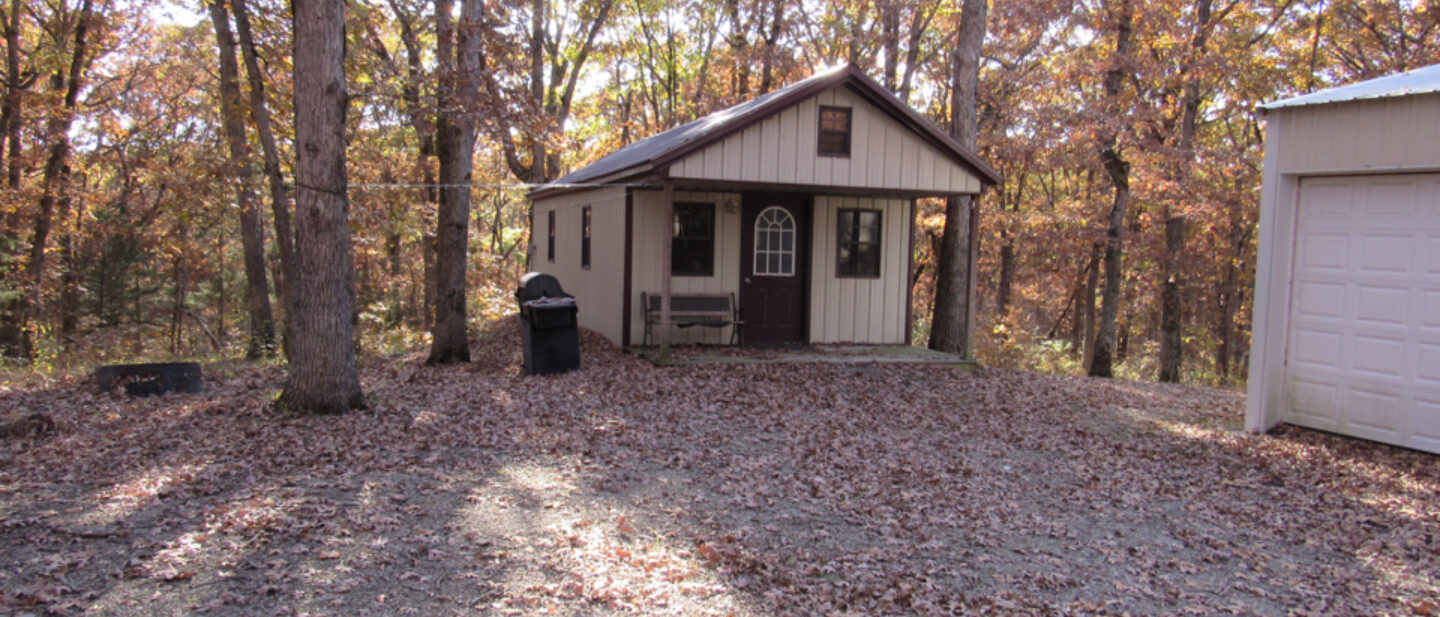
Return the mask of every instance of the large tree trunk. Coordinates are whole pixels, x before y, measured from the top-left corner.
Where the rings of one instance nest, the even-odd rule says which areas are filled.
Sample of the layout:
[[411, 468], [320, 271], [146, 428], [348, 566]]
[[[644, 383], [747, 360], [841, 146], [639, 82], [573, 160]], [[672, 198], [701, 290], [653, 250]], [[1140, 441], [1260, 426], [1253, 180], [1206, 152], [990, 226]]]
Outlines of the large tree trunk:
[[265, 174], [268, 182], [275, 235], [280, 258], [280, 274], [276, 282], [284, 315], [282, 345], [288, 358], [290, 354], [289, 341], [293, 338], [294, 286], [296, 261], [288, 192], [281, 171], [279, 154], [269, 112], [263, 71], [260, 66], [245, 0], [230, 0], [236, 22], [236, 27], [249, 84], [250, 112], [262, 150]]
[[1182, 265], [1180, 261], [1184, 242], [1184, 218], [1177, 216], [1171, 216], [1166, 219], [1164, 224], [1166, 245], [1162, 290], [1161, 338], [1158, 381], [1178, 383], [1180, 379], [1180, 368], [1182, 360], [1182, 310], [1180, 296], [1180, 273]]
[[881, 27], [881, 43], [884, 56], [884, 62], [882, 70], [882, 85], [893, 93], [898, 90], [900, 7], [895, 0], [877, 0], [876, 5]]
[[20, 58], [20, 17], [22, 6], [21, 0], [12, 0], [5, 24], [6, 52], [6, 71], [7, 81], [0, 127], [4, 132], [3, 138], [8, 145], [6, 164], [6, 185], [13, 190], [19, 187], [22, 169], [20, 135], [22, 124], [22, 93], [27, 87], [21, 77]]
[[345, 122], [348, 99], [344, 71], [344, 3], [338, 0], [295, 0], [293, 4], [296, 155], [296, 181], [297, 193], [294, 285], [306, 293], [295, 294], [294, 339], [287, 381], [277, 403], [282, 409], [298, 413], [341, 413], [364, 405], [356, 363], [353, 323], [355, 283], [353, 251], [348, 221]]
[[[957, 354], [967, 358], [973, 357], [974, 299], [978, 212], [975, 197], [948, 197], [937, 276], [930, 348]], [[974, 150], [978, 140], [978, 119], [976, 111], [980, 52], [984, 37], [987, 9], [985, 0], [964, 0], [955, 52], [952, 80], [953, 84], [951, 107], [951, 134], [965, 149]]]
[[462, 0], [459, 28], [450, 23], [450, 0], [436, 0], [437, 43], [441, 81], [438, 105], [437, 151], [439, 156], [441, 188], [437, 232], [437, 299], [429, 364], [468, 362], [470, 358], [467, 330], [466, 281], [470, 195], [475, 138], [475, 123], [472, 111], [467, 108], [477, 91], [483, 5], [481, 0]]
[[[1102, 294], [1102, 307], [1089, 372], [1091, 376], [1112, 377], [1115, 357], [1117, 321], [1121, 296], [1123, 249], [1123, 225], [1130, 200], [1129, 172], [1130, 166], [1120, 153], [1118, 143], [1119, 126], [1112, 126], [1104, 129], [1099, 158], [1113, 186], [1113, 196], [1107, 229], [1107, 239], [1104, 255], [1105, 275]], [[1123, 0], [1116, 16], [1116, 46], [1104, 79], [1105, 104], [1109, 111], [1107, 117], [1112, 121], [1120, 117], [1118, 98], [1127, 73], [1132, 36], [1133, 8], [1130, 0]]]
[[241, 102], [235, 39], [232, 33], [227, 12], [221, 4], [212, 0], [208, 6], [216, 37], [219, 59], [220, 79], [219, 84], [221, 113], [229, 154], [231, 179], [235, 183], [239, 214], [244, 266], [246, 276], [250, 333], [247, 356], [252, 359], [275, 354], [275, 330], [264, 253], [265, 246], [263, 218], [258, 205], [258, 200], [251, 186], [253, 176]]

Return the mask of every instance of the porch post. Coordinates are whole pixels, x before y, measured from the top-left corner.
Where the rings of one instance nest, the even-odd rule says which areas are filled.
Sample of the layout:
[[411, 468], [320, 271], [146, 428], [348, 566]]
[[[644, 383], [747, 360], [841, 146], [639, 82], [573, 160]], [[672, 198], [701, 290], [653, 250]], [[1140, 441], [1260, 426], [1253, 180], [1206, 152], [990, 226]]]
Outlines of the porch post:
[[671, 293], [672, 253], [674, 218], [674, 199], [673, 182], [667, 179], [663, 186], [663, 214], [661, 276], [661, 298], [659, 331], [660, 355], [662, 361], [668, 361], [670, 357]]

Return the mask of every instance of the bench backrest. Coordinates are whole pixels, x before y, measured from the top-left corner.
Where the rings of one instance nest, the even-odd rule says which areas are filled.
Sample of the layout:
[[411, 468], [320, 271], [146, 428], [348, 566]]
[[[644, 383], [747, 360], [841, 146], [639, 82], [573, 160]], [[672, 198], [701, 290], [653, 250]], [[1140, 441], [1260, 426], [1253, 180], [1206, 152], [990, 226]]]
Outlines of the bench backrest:
[[[733, 294], [671, 294], [671, 312], [678, 314], [705, 314], [730, 315], [734, 312], [733, 301]], [[661, 296], [645, 294], [645, 311], [658, 313], [661, 309]]]

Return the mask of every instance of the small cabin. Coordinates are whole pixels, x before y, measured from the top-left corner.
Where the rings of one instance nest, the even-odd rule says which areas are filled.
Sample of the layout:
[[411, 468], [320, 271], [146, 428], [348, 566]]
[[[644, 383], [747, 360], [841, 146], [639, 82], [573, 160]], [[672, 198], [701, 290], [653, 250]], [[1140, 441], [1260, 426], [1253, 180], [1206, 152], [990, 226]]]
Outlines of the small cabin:
[[531, 269], [552, 273], [578, 298], [580, 323], [624, 348], [642, 344], [648, 315], [641, 297], [691, 297], [734, 298], [744, 336], [736, 338], [733, 326], [676, 328], [663, 325], [671, 342], [724, 344], [739, 340], [758, 345], [839, 343], [906, 344], [911, 335], [911, 285], [916, 199], [975, 194], [1000, 180], [996, 171], [858, 69], [848, 65], [831, 69], [760, 97], [628, 145], [533, 192]]

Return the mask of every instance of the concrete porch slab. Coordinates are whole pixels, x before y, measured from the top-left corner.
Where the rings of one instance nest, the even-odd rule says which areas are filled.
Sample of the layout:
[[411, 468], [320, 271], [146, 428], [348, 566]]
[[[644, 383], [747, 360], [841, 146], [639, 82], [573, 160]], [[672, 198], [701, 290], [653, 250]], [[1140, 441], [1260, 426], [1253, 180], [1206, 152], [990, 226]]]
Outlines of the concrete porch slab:
[[978, 367], [975, 361], [964, 359], [956, 355], [920, 347], [901, 345], [871, 345], [837, 344], [771, 348], [714, 346], [679, 346], [672, 348], [669, 360], [660, 359], [658, 347], [631, 347], [628, 352], [661, 366], [729, 364], [807, 364], [820, 363], [843, 364], [915, 364], [945, 366], [972, 371]]

